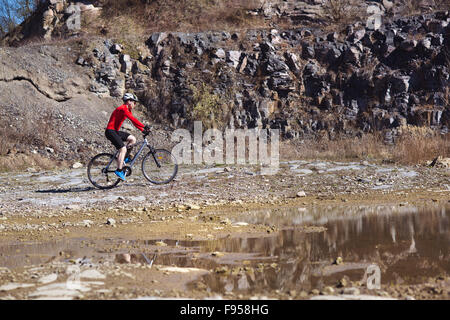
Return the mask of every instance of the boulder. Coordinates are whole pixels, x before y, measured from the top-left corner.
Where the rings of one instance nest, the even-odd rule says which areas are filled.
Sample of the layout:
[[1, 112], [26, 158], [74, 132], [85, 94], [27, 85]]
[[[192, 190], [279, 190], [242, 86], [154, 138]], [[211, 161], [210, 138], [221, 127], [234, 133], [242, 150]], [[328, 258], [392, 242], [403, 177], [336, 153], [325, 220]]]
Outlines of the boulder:
[[368, 6], [367, 7], [366, 12], [367, 12], [369, 16], [367, 19], [366, 24], [366, 28], [369, 30], [378, 30], [382, 25], [382, 17], [384, 14], [384, 7], [376, 4], [377, 3], [373, 3]]
[[53, 29], [53, 22], [55, 18], [53, 10], [49, 9], [43, 13], [42, 20], [42, 28], [44, 35], [44, 39], [50, 39], [51, 37], [51, 33]]
[[292, 78], [291, 77], [288, 73], [289, 72], [282, 71], [278, 71], [273, 73], [269, 80], [269, 88], [276, 91], [280, 92], [281, 91], [285, 92], [288, 91], [294, 91], [295, 89], [295, 85]]
[[216, 58], [221, 60], [225, 60], [226, 56], [226, 51], [221, 48], [217, 49], [216, 49], [212, 55], [213, 58]]
[[165, 32], [159, 32], [152, 34], [148, 40], [146, 42], [149, 47], [156, 47], [163, 41], [167, 38], [169, 34]]
[[253, 55], [249, 56], [247, 56], [247, 62], [243, 72], [249, 75], [254, 76], [256, 75], [259, 65], [258, 59], [256, 57], [254, 53]]
[[327, 41], [334, 42], [338, 39], [338, 33], [336, 32], [331, 32], [333, 33], [329, 33], [327, 36]]
[[352, 64], [358, 66], [360, 65], [361, 52], [360, 49], [354, 46], [349, 47], [344, 53], [343, 60], [343, 62]]
[[389, 11], [393, 9], [394, 8], [394, 4], [393, 1], [386, 0], [382, 0], [381, 2], [386, 11]]
[[303, 43], [302, 48], [302, 58], [305, 59], [314, 58], [315, 54], [314, 46], [308, 43]]
[[96, 72], [96, 80], [100, 82], [106, 84], [110, 83], [116, 76], [116, 70], [114, 66], [110, 64], [102, 63], [100, 67]]
[[132, 66], [131, 57], [127, 54], [122, 54], [119, 60], [121, 64], [121, 68], [120, 71], [126, 74], [130, 72], [132, 68]]
[[280, 44], [282, 41], [279, 35], [277, 30], [276, 29], [272, 29], [270, 33], [270, 39], [271, 43], [277, 45], [275, 44]]
[[121, 53], [123, 49], [121, 45], [117, 44], [113, 44], [109, 49], [112, 54], [119, 54]]
[[109, 95], [109, 91], [108, 87], [103, 84], [95, 82], [90, 85], [89, 90], [90, 91], [101, 97], [105, 97], [105, 96]]
[[306, 197], [306, 193], [304, 191], [300, 191], [296, 193], [296, 197]]
[[356, 120], [359, 111], [358, 100], [351, 100], [351, 102], [349, 106], [345, 108], [344, 115], [347, 119], [352, 120]]
[[259, 45], [260, 48], [262, 53], [265, 54], [272, 52], [275, 52], [275, 47], [271, 44], [273, 43], [267, 42], [265, 42]]
[[274, 54], [271, 54], [263, 65], [263, 69], [266, 74], [269, 75], [275, 72], [284, 71], [290, 70], [287, 64], [282, 60], [282, 58]]
[[77, 64], [83, 66], [84, 66], [86, 62], [85, 62], [84, 58], [80, 56], [80, 57], [77, 58], [76, 63]]
[[353, 43], [357, 43], [358, 42], [365, 36], [366, 32], [366, 30], [364, 29], [360, 29], [351, 34], [351, 35], [348, 40], [349, 41]]
[[410, 76], [393, 76], [391, 77], [390, 77], [389, 81], [392, 85], [392, 91], [394, 94], [397, 93], [404, 93], [408, 91], [409, 87]]
[[63, 13], [65, 8], [65, 0], [50, 0], [49, 2], [50, 6], [49, 7], [54, 9], [56, 13]]
[[291, 71], [297, 76], [299, 76], [301, 71], [300, 67], [300, 63], [299, 58], [296, 53], [287, 52], [285, 53], [286, 63]]
[[407, 52], [413, 51], [416, 47], [417, 45], [417, 41], [415, 40], [406, 40], [402, 42], [401, 42], [399, 46], [400, 49]]
[[111, 96], [116, 97], [121, 97], [124, 95], [125, 91], [125, 82], [123, 79], [119, 79], [115, 78], [111, 83], [109, 87], [110, 93]]
[[237, 68], [239, 64], [241, 55], [241, 52], [239, 51], [228, 51], [226, 57], [226, 62], [234, 68]]
[[263, 119], [267, 119], [276, 109], [276, 102], [271, 100], [265, 99], [264, 99], [259, 102], [259, 104], [258, 109]]
[[82, 168], [83, 166], [83, 164], [79, 162], [75, 162], [72, 166], [73, 170], [74, 169]]
[[164, 75], [168, 76], [170, 75], [170, 71], [171, 61], [168, 59], [164, 61], [161, 66], [161, 71]]

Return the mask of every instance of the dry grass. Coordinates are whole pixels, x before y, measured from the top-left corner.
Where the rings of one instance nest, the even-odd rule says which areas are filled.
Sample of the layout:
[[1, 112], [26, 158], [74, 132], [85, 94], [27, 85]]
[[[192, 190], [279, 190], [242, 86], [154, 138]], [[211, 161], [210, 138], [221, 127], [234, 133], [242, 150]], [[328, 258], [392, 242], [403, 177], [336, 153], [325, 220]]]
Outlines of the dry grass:
[[[42, 113], [39, 118], [34, 122], [26, 121], [19, 127], [9, 126], [9, 122], [5, 118], [0, 124], [0, 135], [2, 142], [0, 145], [0, 171], [18, 170], [30, 166], [36, 166], [44, 168], [50, 168], [52, 161], [37, 154], [30, 154], [31, 147], [39, 148], [48, 147], [56, 148], [52, 139], [54, 133], [53, 129], [55, 125], [55, 117], [52, 112], [48, 111]], [[25, 119], [31, 119], [24, 114]]]
[[320, 138], [313, 138], [301, 141], [293, 141], [294, 149], [297, 157], [304, 159], [317, 159], [342, 161], [360, 159], [381, 159], [386, 158], [388, 154], [382, 140], [381, 135], [377, 134], [366, 134], [359, 138], [357, 137], [338, 137], [330, 140], [326, 135]]
[[31, 167], [47, 170], [53, 169], [59, 166], [60, 163], [45, 157], [39, 154], [10, 154], [12, 155], [0, 156], [0, 172], [18, 172], [23, 171]]
[[287, 142], [280, 150], [280, 157], [284, 159], [306, 159], [310, 160], [317, 159], [337, 161], [350, 161], [361, 160], [384, 161], [410, 165], [419, 164], [423, 164], [427, 161], [431, 160], [438, 156], [446, 157], [450, 157], [450, 134], [445, 135], [441, 135], [425, 129], [415, 129], [411, 128], [405, 128], [393, 145], [389, 145], [385, 144], [380, 133], [365, 134], [361, 137], [341, 137], [331, 140], [326, 138]]
[[361, 1], [357, 0], [328, 0], [323, 6], [324, 14], [330, 19], [334, 26], [339, 25], [347, 25], [356, 21], [364, 21], [367, 14], [366, 10], [361, 7]]
[[424, 13], [428, 11], [445, 10], [450, 10], [450, 2], [447, 0], [432, 0], [434, 1], [426, 0], [403, 0], [399, 3], [402, 9], [400, 13], [403, 15], [412, 15]]
[[[177, 31], [188, 32], [196, 32], [208, 30], [223, 30], [238, 29], [243, 26], [248, 27], [260, 27], [265, 25], [263, 19], [249, 15], [247, 11], [258, 7], [259, 1], [251, 0], [247, 1], [231, 0], [227, 1], [219, 0], [153, 0], [149, 1], [143, 0], [105, 0], [100, 21], [102, 22], [101, 30], [109, 36], [117, 37], [123, 34], [128, 34], [141, 35], [163, 30], [169, 32]], [[98, 21], [96, 27], [99, 28]]]
[[416, 164], [425, 162], [439, 156], [445, 157], [450, 157], [450, 134], [442, 135], [426, 127], [406, 126], [408, 127], [404, 127], [398, 140], [393, 148], [392, 159], [396, 162], [408, 164]]

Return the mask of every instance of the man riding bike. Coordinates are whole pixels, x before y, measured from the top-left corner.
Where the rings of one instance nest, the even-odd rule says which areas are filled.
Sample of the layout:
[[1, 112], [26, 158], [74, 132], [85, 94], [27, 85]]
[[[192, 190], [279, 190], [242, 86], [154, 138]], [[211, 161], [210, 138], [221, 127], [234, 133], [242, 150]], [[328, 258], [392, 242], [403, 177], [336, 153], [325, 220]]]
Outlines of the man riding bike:
[[130, 153], [131, 147], [127, 153], [127, 147], [134, 145], [136, 142], [136, 138], [127, 132], [119, 131], [124, 121], [128, 118], [136, 128], [145, 133], [149, 131], [149, 127], [143, 124], [132, 115], [132, 110], [137, 102], [139, 102], [136, 96], [131, 93], [126, 93], [123, 97], [124, 104], [116, 108], [112, 113], [105, 131], [106, 138], [119, 150], [119, 154], [117, 158], [117, 169], [115, 173], [119, 178], [125, 181], [126, 174], [123, 170], [123, 165], [131, 161]]

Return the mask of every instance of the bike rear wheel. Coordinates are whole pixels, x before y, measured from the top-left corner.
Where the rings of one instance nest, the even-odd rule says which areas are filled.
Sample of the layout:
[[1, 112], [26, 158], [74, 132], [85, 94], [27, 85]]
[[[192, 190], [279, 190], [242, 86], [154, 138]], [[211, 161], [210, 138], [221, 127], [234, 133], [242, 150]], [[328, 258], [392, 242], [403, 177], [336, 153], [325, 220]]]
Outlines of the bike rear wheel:
[[113, 154], [105, 153], [101, 153], [92, 158], [89, 163], [87, 169], [88, 178], [91, 183], [96, 187], [102, 189], [110, 189], [114, 187], [119, 183], [121, 179], [116, 176], [114, 172], [117, 167], [117, 163], [115, 159]]
[[172, 181], [175, 177], [177, 173], [178, 169], [178, 165], [176, 159], [168, 150], [162, 149], [157, 149], [153, 152], [149, 152], [144, 158], [142, 162], [142, 171], [145, 178], [149, 181], [154, 184], [166, 184]]

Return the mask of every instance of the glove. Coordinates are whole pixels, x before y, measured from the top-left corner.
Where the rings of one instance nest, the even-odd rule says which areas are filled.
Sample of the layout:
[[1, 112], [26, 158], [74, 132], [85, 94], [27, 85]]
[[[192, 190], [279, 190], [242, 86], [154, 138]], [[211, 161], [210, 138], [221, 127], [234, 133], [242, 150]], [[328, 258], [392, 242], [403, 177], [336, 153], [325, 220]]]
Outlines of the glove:
[[150, 132], [150, 126], [146, 125], [145, 126], [143, 132], [145, 134], [151, 133]]

